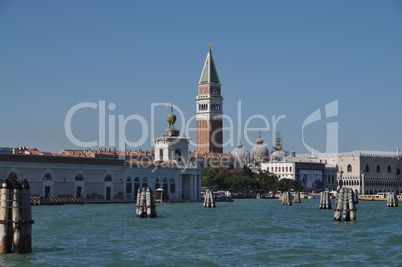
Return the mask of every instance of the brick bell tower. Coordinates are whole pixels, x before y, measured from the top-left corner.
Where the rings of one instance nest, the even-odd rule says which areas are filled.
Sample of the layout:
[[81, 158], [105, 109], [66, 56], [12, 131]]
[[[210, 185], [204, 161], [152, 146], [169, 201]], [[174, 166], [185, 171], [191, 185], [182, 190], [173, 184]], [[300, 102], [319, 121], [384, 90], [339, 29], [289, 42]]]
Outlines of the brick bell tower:
[[211, 46], [209, 43], [208, 48], [208, 52], [199, 82], [198, 87], [198, 94], [196, 98], [196, 151], [202, 153], [223, 153], [223, 149], [222, 145], [223, 141], [222, 123], [223, 105], [223, 98], [221, 94], [221, 85], [212, 55]]

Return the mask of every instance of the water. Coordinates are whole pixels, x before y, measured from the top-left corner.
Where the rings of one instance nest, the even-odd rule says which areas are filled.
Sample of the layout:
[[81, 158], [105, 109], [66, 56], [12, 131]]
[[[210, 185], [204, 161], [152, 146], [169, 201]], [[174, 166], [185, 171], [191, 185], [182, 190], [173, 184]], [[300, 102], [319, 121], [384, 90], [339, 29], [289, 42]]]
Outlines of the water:
[[157, 205], [158, 218], [153, 219], [135, 218], [135, 204], [96, 204], [32, 207], [33, 217], [33, 253], [0, 255], [0, 266], [202, 266], [224, 266], [287, 265], [308, 266], [308, 265], [401, 266], [402, 260], [401, 248], [402, 238], [401, 226], [402, 213], [401, 208], [387, 208], [384, 201], [361, 202], [357, 206], [357, 222], [333, 222], [333, 210], [318, 210], [319, 200], [302, 200], [302, 203], [283, 207], [280, 200], [237, 200], [231, 203], [217, 203], [217, 208], [203, 208], [201, 203], [165, 203]]

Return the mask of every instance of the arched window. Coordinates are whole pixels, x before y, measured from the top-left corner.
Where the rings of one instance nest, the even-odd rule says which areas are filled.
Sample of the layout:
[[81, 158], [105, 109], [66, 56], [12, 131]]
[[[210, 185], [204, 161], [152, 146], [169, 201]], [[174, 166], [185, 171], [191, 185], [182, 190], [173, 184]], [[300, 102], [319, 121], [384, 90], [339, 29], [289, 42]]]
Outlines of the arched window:
[[143, 179], [142, 186], [143, 187], [148, 187], [148, 180], [145, 176]]
[[138, 190], [140, 187], [139, 177], [136, 177], [134, 180], [134, 198], [138, 197], [137, 196]]
[[107, 175], [104, 180], [105, 181], [112, 181], [112, 177], [109, 175]]
[[160, 179], [158, 178], [156, 178], [155, 183], [155, 190], [159, 188], [160, 188]]
[[365, 172], [369, 172], [369, 165], [366, 165], [365, 168]]
[[132, 184], [131, 179], [129, 176], [126, 180], [126, 193], [132, 193]]
[[380, 171], [380, 167], [381, 166], [377, 165], [376, 170], [379, 174]]
[[388, 169], [388, 173], [391, 173], [391, 166], [389, 164]]
[[172, 178], [169, 180], [170, 188], [170, 193], [174, 194], [175, 192], [175, 182], [174, 178]]
[[398, 168], [397, 171], [397, 175], [400, 175], [400, 168]]
[[168, 179], [167, 178], [163, 178], [163, 187], [162, 187], [164, 191], [164, 192], [168, 192]]
[[352, 172], [352, 166], [349, 164], [347, 167], [347, 172]]
[[52, 180], [52, 178], [51, 174], [47, 173], [43, 176], [43, 180]]
[[83, 181], [83, 176], [81, 174], [77, 174], [75, 178], [75, 181]]

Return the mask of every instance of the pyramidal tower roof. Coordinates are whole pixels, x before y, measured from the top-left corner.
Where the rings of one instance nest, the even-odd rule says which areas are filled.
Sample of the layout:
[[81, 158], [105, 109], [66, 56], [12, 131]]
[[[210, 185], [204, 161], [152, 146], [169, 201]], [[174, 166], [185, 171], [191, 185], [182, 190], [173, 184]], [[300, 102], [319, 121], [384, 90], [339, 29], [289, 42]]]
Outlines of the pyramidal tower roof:
[[206, 58], [201, 76], [199, 82], [199, 84], [208, 83], [220, 83], [220, 81], [216, 68], [212, 55], [211, 46], [209, 43], [208, 48], [208, 53]]

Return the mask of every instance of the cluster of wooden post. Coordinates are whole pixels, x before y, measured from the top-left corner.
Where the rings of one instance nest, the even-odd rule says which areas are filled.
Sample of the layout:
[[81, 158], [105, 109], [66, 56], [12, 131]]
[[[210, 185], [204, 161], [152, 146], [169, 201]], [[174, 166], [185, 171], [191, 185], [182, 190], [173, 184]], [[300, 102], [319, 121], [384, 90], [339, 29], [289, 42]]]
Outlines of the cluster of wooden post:
[[395, 192], [389, 192], [387, 196], [387, 207], [398, 207], [398, 203], [397, 194], [396, 196]]
[[289, 191], [285, 191], [284, 193], [283, 191], [282, 198], [282, 205], [292, 205], [292, 197], [290, 192]]
[[211, 190], [207, 189], [204, 196], [204, 201], [203, 206], [209, 208], [213, 207], [212, 208], [216, 207], [215, 200], [213, 196], [213, 194]]
[[329, 190], [328, 192], [327, 190], [320, 193], [320, 201], [319, 208], [322, 209], [332, 209], [330, 195]]
[[351, 221], [356, 220], [356, 210], [355, 203], [356, 203], [353, 190], [350, 188], [340, 188], [337, 193], [336, 201], [335, 205], [334, 220], [337, 221]]
[[32, 225], [33, 223], [31, 210], [29, 185], [26, 179], [20, 181], [7, 179], [5, 180], [0, 180], [1, 185], [0, 192], [0, 254], [11, 253], [32, 253]]
[[143, 218], [153, 218], [157, 217], [156, 208], [154, 197], [152, 191], [153, 190], [148, 187], [143, 187], [138, 189], [137, 197], [136, 212], [136, 217]]
[[300, 192], [295, 192], [294, 194], [294, 198], [293, 202], [296, 203], [301, 203]]

